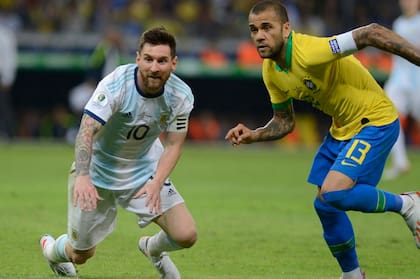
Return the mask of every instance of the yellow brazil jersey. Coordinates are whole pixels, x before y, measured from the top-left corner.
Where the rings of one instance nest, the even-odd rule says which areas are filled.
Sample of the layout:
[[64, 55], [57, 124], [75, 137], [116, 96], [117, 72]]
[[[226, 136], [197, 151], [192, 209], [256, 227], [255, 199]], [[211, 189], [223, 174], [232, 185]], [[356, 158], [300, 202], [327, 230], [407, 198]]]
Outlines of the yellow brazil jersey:
[[346, 56], [335, 51], [334, 37], [316, 37], [292, 32], [286, 46], [286, 68], [282, 69], [272, 59], [264, 59], [263, 66], [263, 79], [268, 91], [274, 108], [278, 105], [287, 102], [292, 98], [308, 102], [314, 107], [332, 117], [331, 135], [338, 140], [350, 139], [360, 131], [364, 125], [373, 125], [377, 126], [389, 124], [398, 119], [397, 111], [393, 104], [365, 67], [352, 55]]

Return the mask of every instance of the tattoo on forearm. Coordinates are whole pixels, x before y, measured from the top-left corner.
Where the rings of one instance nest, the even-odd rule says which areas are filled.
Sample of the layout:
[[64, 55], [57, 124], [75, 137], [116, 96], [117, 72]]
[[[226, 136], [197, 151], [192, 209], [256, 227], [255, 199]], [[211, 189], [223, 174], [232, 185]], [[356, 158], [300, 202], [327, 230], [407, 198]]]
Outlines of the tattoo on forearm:
[[377, 48], [400, 56], [415, 64], [420, 66], [420, 49], [410, 43], [399, 35], [384, 27], [380, 25], [376, 24], [370, 24], [369, 26], [360, 28], [354, 31], [354, 37], [357, 45], [359, 49], [363, 48], [367, 46], [372, 46]]
[[91, 117], [84, 115], [81, 122], [81, 126], [77, 135], [75, 145], [75, 155], [76, 171], [76, 175], [85, 175], [89, 174], [89, 169], [92, 153], [92, 149], [93, 137], [102, 125]]
[[294, 114], [293, 107], [290, 105], [287, 109], [282, 111], [274, 110], [274, 114], [272, 119], [263, 127], [256, 130], [258, 132], [258, 136], [257, 141], [265, 141], [276, 140], [282, 138], [291, 132], [294, 128], [295, 123], [294, 120]]

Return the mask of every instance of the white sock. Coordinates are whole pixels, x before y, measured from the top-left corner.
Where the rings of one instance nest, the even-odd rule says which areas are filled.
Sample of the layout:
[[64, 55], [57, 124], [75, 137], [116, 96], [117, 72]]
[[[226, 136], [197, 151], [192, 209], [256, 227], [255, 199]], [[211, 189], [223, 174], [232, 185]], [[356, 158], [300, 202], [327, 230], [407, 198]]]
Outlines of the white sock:
[[162, 252], [167, 251], [167, 252], [172, 251], [179, 250], [183, 248], [177, 244], [162, 230], [160, 232], [149, 238], [147, 245], [147, 248], [150, 254], [151, 255], [156, 257], [160, 255]]
[[343, 272], [342, 275], [341, 279], [363, 279], [363, 276], [361, 271], [359, 267], [351, 271], [347, 272]]
[[412, 207], [414, 202], [412, 198], [410, 196], [406, 195], [400, 195], [400, 196], [402, 199], [402, 207], [400, 211], [401, 214], [404, 215], [406, 214], [407, 210], [411, 208]]
[[46, 245], [44, 250], [46, 255], [49, 260], [56, 263], [63, 262], [68, 262], [70, 261], [65, 251], [65, 246], [68, 238], [66, 234], [64, 234], [60, 236], [53, 242], [49, 243]]

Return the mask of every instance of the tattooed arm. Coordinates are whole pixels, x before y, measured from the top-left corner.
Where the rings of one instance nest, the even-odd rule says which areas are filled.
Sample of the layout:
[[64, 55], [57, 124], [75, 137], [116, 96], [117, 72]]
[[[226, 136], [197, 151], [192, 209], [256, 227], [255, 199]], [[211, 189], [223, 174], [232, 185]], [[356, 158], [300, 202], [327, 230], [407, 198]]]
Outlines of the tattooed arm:
[[97, 201], [101, 199], [90, 179], [89, 172], [90, 163], [92, 155], [92, 145], [94, 136], [103, 125], [88, 115], [84, 114], [81, 121], [81, 125], [75, 143], [75, 154], [76, 176], [73, 194], [73, 205], [78, 206], [83, 210], [87, 210], [89, 211], [95, 209]]
[[75, 147], [75, 154], [76, 176], [89, 175], [89, 169], [92, 153], [92, 145], [94, 136], [99, 130], [103, 125], [88, 115], [84, 114], [81, 121], [81, 125], [78, 133], [76, 138]]
[[294, 129], [295, 123], [293, 104], [291, 103], [281, 110], [277, 109], [273, 109], [273, 116], [271, 120], [263, 127], [252, 130], [242, 124], [239, 124], [233, 128], [229, 130], [225, 137], [225, 139], [230, 141], [232, 145], [247, 144], [255, 142], [276, 140], [282, 138], [288, 134]]
[[420, 66], [420, 49], [409, 42], [394, 32], [378, 24], [373, 23], [369, 25], [358, 28], [352, 31], [353, 38], [359, 50], [365, 47], [370, 46], [389, 52], [402, 57], [406, 59], [412, 63]]

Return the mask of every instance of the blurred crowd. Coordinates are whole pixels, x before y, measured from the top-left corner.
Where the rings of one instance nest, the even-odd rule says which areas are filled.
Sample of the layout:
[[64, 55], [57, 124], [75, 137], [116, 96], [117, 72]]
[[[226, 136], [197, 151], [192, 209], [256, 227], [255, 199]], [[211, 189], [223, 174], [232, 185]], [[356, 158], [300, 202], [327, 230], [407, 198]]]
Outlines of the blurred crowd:
[[[247, 27], [247, 17], [250, 7], [257, 1], [253, 0], [54, 0], [0, 0], [0, 24], [8, 24], [18, 30], [22, 30], [46, 33], [63, 32], [99, 32], [111, 23], [119, 26], [124, 34], [138, 36], [144, 29], [157, 24], [166, 26], [178, 36], [195, 36], [216, 38], [248, 36]], [[375, 21], [390, 27], [392, 22], [399, 13], [397, 0], [283, 0], [289, 10], [293, 25], [295, 29], [318, 35], [327, 35], [343, 31], [353, 27]]]

